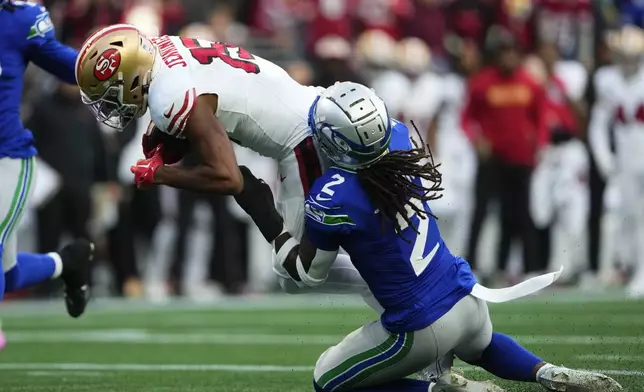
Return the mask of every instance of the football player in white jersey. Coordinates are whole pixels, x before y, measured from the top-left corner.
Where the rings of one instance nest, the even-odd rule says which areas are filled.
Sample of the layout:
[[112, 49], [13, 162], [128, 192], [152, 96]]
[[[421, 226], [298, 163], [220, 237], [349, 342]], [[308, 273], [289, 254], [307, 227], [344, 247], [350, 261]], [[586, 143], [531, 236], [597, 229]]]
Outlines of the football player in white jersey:
[[[147, 158], [132, 167], [138, 186], [162, 184], [185, 189], [226, 194], [239, 194], [244, 186], [230, 140], [278, 162], [281, 182], [280, 207], [290, 222], [301, 224], [303, 213], [303, 196], [309, 184], [321, 171], [316, 151], [309, 136], [308, 117], [309, 107], [318, 94], [318, 89], [299, 85], [281, 68], [238, 47], [190, 38], [165, 36], [148, 38], [132, 25], [114, 25], [98, 31], [84, 43], [77, 61], [76, 72], [83, 100], [103, 123], [118, 128], [141, 116], [149, 109], [153, 124], [145, 138], [144, 147]], [[181, 155], [172, 144], [176, 139], [191, 146], [201, 154], [205, 164], [192, 168], [168, 165], [180, 159]], [[302, 228], [293, 226], [295, 233], [300, 232]]]
[[[629, 294], [636, 296], [644, 296], [644, 240], [644, 209], [641, 204], [644, 197], [644, 155], [641, 150], [644, 145], [644, 68], [642, 64], [642, 55], [644, 51], [644, 31], [635, 26], [626, 26], [609, 37], [609, 45], [617, 58], [617, 65], [600, 69], [595, 75], [594, 82], [597, 96], [597, 100], [592, 110], [589, 131], [590, 145], [600, 172], [604, 178], [613, 182], [619, 194], [619, 207], [620, 212], [618, 257], [622, 263], [632, 263], [637, 271], [629, 286]], [[611, 151], [609, 139], [609, 130], [612, 123], [614, 128], [615, 142], [615, 154]]]
[[[149, 108], [152, 122], [143, 140], [143, 146], [147, 159], [138, 161], [132, 168], [137, 184], [142, 187], [159, 184], [196, 191], [235, 195], [237, 201], [253, 219], [261, 218], [263, 212], [252, 211], [255, 202], [251, 189], [244, 189], [243, 179], [230, 140], [278, 162], [280, 181], [277, 204], [290, 232], [300, 237], [303, 231], [304, 197], [313, 182], [322, 172], [322, 165], [313, 142], [309, 125], [310, 107], [323, 89], [299, 85], [281, 68], [238, 47], [191, 38], [168, 36], [148, 38], [133, 26], [121, 24], [107, 27], [90, 36], [82, 46], [76, 65], [76, 73], [83, 100], [102, 123], [118, 128], [143, 115]], [[325, 285], [315, 288], [315, 293], [366, 294], [366, 285], [346, 255], [340, 255]], [[189, 148], [202, 155], [203, 165], [194, 167], [173, 166]], [[280, 279], [287, 293], [300, 293], [308, 290], [291, 284], [289, 279]]]
[[[138, 161], [132, 168], [137, 184], [142, 187], [158, 184], [197, 191], [235, 195], [236, 200], [254, 220], [268, 212], [256, 210], [258, 193], [250, 181], [245, 188], [243, 178], [251, 172], [238, 167], [230, 140], [277, 161], [281, 181], [277, 204], [285, 226], [297, 238], [303, 234], [304, 198], [313, 182], [323, 171], [309, 126], [313, 104], [323, 89], [302, 86], [289, 77], [287, 73], [276, 65], [231, 45], [187, 38], [166, 36], [148, 38], [131, 25], [114, 25], [99, 31], [89, 37], [82, 47], [76, 65], [76, 73], [83, 100], [90, 108], [100, 122], [118, 128], [143, 115], [149, 107], [152, 121], [143, 143], [147, 159]], [[288, 293], [307, 293], [360, 294], [380, 314], [382, 309], [371, 296], [366, 284], [347, 256], [339, 254], [324, 284], [316, 287], [300, 287], [287, 277], [280, 277], [282, 288]], [[190, 168], [173, 166], [190, 147], [202, 155], [203, 165]], [[274, 239], [283, 229], [277, 226], [274, 233], [262, 232], [266, 238]], [[456, 383], [474, 385], [458, 375], [453, 375]]]

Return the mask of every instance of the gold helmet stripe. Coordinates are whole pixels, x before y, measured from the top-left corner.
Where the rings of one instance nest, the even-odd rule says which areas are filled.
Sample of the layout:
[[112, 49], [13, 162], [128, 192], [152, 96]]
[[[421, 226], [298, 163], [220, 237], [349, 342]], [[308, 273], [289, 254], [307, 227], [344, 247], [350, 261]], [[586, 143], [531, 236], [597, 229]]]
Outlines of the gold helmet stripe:
[[80, 49], [79, 54], [76, 61], [75, 68], [75, 75], [77, 80], [79, 81], [80, 67], [85, 57], [94, 43], [99, 39], [108, 34], [115, 31], [124, 30], [132, 30], [139, 31], [135, 26], [127, 24], [117, 24], [115, 25], [109, 26], [98, 31], [88, 38]]

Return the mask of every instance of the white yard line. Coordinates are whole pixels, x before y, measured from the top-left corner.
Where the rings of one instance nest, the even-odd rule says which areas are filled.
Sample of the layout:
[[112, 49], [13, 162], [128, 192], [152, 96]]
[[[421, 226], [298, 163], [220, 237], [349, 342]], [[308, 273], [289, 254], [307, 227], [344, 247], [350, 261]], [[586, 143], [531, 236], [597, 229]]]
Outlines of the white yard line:
[[104, 364], [82, 363], [0, 363], [0, 370], [25, 370], [29, 371], [40, 370], [83, 371], [130, 371], [134, 372], [141, 371], [174, 371], [178, 372], [193, 371], [197, 372], [204, 371], [247, 372], [312, 372], [313, 366], [290, 366], [268, 365], [243, 365], [221, 364]]
[[612, 361], [633, 362], [637, 362], [644, 361], [644, 355], [613, 355], [591, 354], [586, 355], [579, 355], [575, 357], [578, 360], [601, 361]]
[[[180, 372], [197, 372], [212, 371], [235, 372], [313, 372], [313, 366], [290, 366], [268, 365], [243, 365], [221, 364], [105, 364], [83, 363], [0, 363], [0, 371], [72, 371], [76, 372], [81, 371], [99, 372], [104, 371], [147, 372], [169, 371]], [[609, 375], [615, 375], [639, 377], [644, 377], [644, 371], [619, 370], [589, 369], [589, 371], [597, 372]], [[466, 366], [459, 368], [469, 371], [483, 372], [485, 370], [474, 367]]]
[[[167, 345], [180, 344], [252, 345], [322, 345], [326, 346], [335, 344], [343, 339], [345, 335], [303, 335], [236, 333], [192, 333], [188, 332], [172, 334], [155, 332], [142, 329], [107, 329], [103, 330], [65, 331], [38, 330], [17, 332], [6, 331], [8, 343], [58, 343], [62, 342], [77, 343], [85, 342], [96, 343], [153, 344], [163, 344]], [[547, 345], [623, 345], [644, 344], [644, 336], [619, 336], [561, 335], [557, 336], [543, 335], [512, 336], [522, 344]]]

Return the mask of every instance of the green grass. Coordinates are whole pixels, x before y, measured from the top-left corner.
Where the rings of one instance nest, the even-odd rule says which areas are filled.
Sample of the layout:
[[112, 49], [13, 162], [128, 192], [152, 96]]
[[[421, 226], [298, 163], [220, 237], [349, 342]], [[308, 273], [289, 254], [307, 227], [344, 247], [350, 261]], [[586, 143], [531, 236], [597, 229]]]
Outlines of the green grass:
[[[63, 392], [90, 391], [155, 392], [162, 391], [227, 391], [298, 392], [311, 390], [312, 368], [321, 353], [348, 333], [374, 317], [373, 313], [358, 302], [337, 297], [327, 300], [308, 297], [255, 300], [225, 300], [219, 305], [195, 306], [179, 302], [164, 306], [122, 301], [97, 301], [86, 315], [76, 321], [66, 317], [60, 302], [31, 304], [9, 303], [0, 307], [0, 314], [10, 343], [0, 353], [0, 392], [59, 391]], [[570, 302], [549, 297], [490, 307], [495, 330], [512, 335], [546, 360], [573, 367], [608, 370], [629, 391], [644, 391], [644, 303], [604, 298], [588, 298], [593, 302], [582, 302], [583, 298], [561, 293], [556, 298], [573, 298]], [[537, 386], [496, 381], [512, 392], [541, 391]], [[466, 368], [466, 376], [474, 378], [491, 378], [476, 369]]]

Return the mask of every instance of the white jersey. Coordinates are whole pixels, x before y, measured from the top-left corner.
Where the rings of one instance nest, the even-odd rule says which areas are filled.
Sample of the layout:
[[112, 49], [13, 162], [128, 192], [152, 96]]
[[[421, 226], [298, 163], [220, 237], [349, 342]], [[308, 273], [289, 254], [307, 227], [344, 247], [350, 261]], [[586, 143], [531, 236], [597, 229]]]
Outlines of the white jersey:
[[[627, 79], [618, 67], [612, 66], [603, 68], [597, 71], [594, 78], [595, 89], [597, 98], [591, 114], [591, 120], [589, 128], [589, 141], [600, 171], [606, 176], [610, 175], [615, 169], [644, 172], [644, 156], [641, 152], [644, 145], [644, 68], [635, 75]], [[609, 136], [609, 130], [612, 123], [614, 127], [616, 148], [616, 156], [610, 151]]]
[[432, 72], [427, 72], [418, 76], [418, 78], [412, 82], [412, 86], [404, 103], [403, 112], [405, 122], [409, 125], [410, 120], [414, 122], [421, 132], [425, 133], [432, 119], [438, 112], [442, 99], [442, 77]]
[[374, 90], [384, 101], [391, 116], [397, 119], [400, 119], [406, 100], [408, 99], [411, 88], [411, 81], [403, 73], [393, 70], [387, 70], [378, 74], [371, 83], [371, 86]]
[[286, 156], [297, 145], [310, 134], [307, 120], [309, 109], [319, 92], [318, 88], [302, 86], [290, 77], [286, 71], [273, 63], [251, 54], [242, 48], [226, 44], [173, 36], [151, 38], [157, 49], [150, 85], [148, 103], [152, 120], [161, 131], [181, 138], [197, 96], [205, 94], [216, 94], [218, 98], [217, 117], [224, 126], [231, 140], [264, 156], [279, 160]]
[[462, 134], [461, 117], [464, 107], [466, 99], [466, 83], [464, 78], [457, 74], [451, 73], [444, 76], [441, 90], [442, 98], [442, 104], [438, 119], [438, 131], [452, 133], [456, 132]]

